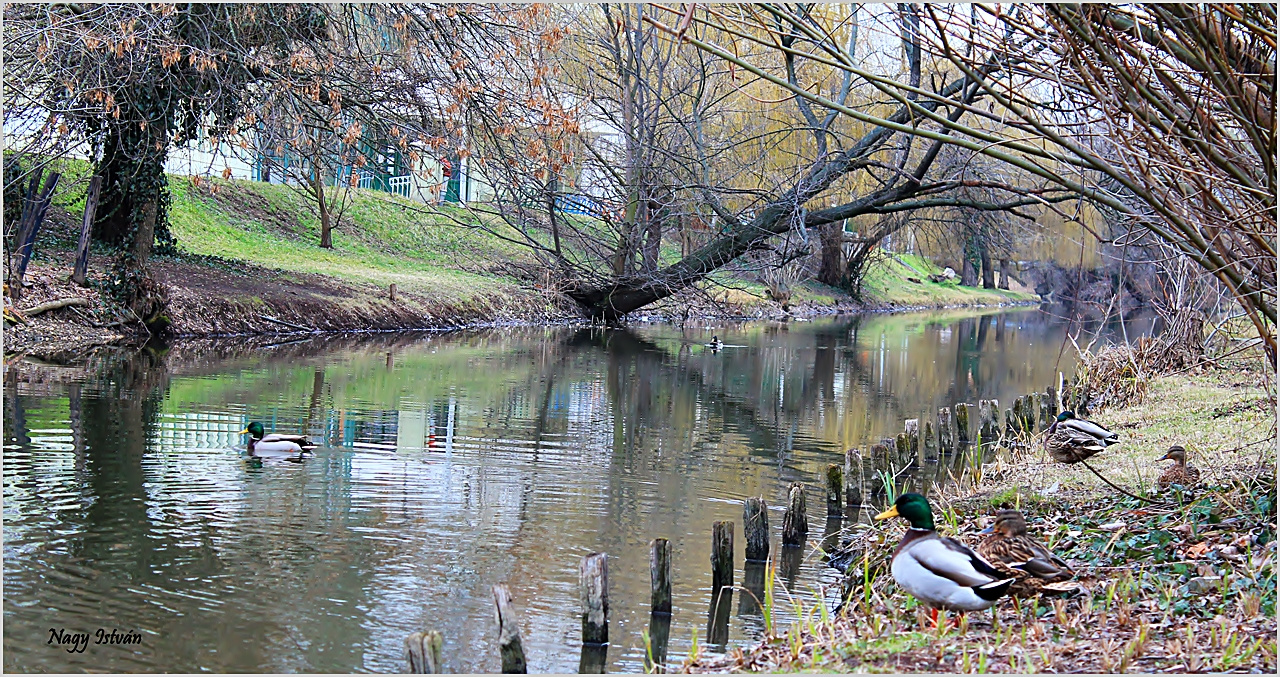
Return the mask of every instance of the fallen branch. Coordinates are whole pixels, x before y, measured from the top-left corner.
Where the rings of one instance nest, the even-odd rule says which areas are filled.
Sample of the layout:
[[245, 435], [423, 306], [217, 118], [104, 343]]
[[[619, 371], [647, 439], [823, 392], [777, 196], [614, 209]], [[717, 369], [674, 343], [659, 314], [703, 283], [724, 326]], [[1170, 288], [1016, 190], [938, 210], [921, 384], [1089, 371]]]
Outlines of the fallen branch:
[[264, 320], [301, 331], [312, 332], [316, 332], [316, 329], [295, 324], [266, 315], [260, 315], [259, 317]]
[[87, 306], [91, 305], [90, 300], [82, 297], [73, 297], [44, 303], [21, 311], [22, 314], [28, 317], [34, 316], [44, 312], [71, 306]]

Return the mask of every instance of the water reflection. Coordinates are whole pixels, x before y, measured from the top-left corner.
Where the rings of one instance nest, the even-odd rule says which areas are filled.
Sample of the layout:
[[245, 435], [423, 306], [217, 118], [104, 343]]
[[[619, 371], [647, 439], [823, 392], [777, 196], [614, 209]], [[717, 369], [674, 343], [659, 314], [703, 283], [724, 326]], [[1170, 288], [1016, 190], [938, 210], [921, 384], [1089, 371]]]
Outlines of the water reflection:
[[[743, 498], [762, 495], [771, 507], [775, 544], [789, 483], [802, 480], [816, 504], [826, 464], [842, 462], [844, 449], [891, 436], [909, 419], [961, 400], [1007, 399], [1047, 385], [1072, 365], [1059, 357], [1065, 328], [1033, 311], [973, 317], [940, 314], [841, 318], [789, 324], [759, 323], [702, 330], [647, 325], [630, 331], [548, 328], [500, 330], [454, 335], [329, 339], [268, 347], [206, 342], [128, 353], [101, 352], [85, 370], [21, 363], [5, 378], [4, 525], [4, 668], [16, 671], [402, 671], [403, 637], [416, 630], [439, 629], [445, 634], [444, 662], [450, 671], [495, 672], [499, 667], [490, 587], [506, 582], [520, 612], [531, 671], [640, 671], [648, 658], [641, 631], [648, 629], [653, 658], [678, 662], [689, 649], [695, 629], [717, 650], [747, 642], [762, 632], [763, 565], [744, 569], [743, 590], [724, 589], [723, 603], [712, 606], [709, 527], [714, 520], [741, 520]], [[610, 553], [612, 644], [605, 652], [582, 653], [579, 639], [578, 560], [592, 550]], [[306, 431], [327, 443], [304, 465], [250, 467], [233, 447], [244, 442], [236, 433], [251, 419], [281, 431]], [[789, 590], [840, 589], [819, 548], [841, 525], [811, 511], [810, 546], [781, 552], [777, 574]], [[648, 551], [655, 536], [672, 541], [673, 615], [650, 619]], [[94, 646], [79, 655], [46, 644], [50, 628], [135, 630], [145, 637], [140, 646]], [[899, 477], [922, 486], [947, 468], [938, 462]], [[866, 464], [864, 495], [875, 496], [874, 463]], [[714, 331], [731, 346], [714, 353], [704, 346]]]

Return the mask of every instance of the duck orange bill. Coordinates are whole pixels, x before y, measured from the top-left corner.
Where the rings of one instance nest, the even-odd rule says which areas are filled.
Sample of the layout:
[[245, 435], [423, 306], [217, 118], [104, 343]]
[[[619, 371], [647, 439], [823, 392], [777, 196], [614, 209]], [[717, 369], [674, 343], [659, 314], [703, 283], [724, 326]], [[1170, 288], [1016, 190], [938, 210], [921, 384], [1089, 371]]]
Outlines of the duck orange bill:
[[882, 520], [891, 518], [899, 516], [897, 506], [893, 506], [887, 510], [875, 516], [875, 520]]
[[247, 428], [242, 430], [238, 433], [236, 434], [241, 434], [241, 435], [250, 433], [249, 432]]

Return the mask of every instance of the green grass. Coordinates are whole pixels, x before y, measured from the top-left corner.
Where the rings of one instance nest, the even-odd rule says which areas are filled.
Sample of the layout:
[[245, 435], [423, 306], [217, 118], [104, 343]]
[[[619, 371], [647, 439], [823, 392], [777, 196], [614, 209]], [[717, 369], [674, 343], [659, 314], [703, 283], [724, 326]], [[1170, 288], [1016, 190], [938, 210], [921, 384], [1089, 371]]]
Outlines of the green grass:
[[429, 207], [376, 191], [354, 190], [340, 226], [333, 233], [333, 249], [319, 247], [320, 222], [303, 195], [290, 187], [256, 182], [220, 182], [217, 196], [197, 188], [184, 178], [171, 178], [170, 226], [181, 252], [241, 261], [286, 271], [323, 274], [346, 280], [384, 286], [394, 283], [402, 290], [463, 301], [480, 292], [514, 292], [518, 286], [516, 280], [483, 268], [490, 262], [518, 259], [521, 254], [492, 235], [456, 223], [475, 220], [460, 207]]
[[[1013, 291], [962, 286], [954, 281], [939, 283], [930, 282], [927, 276], [943, 272], [936, 265], [920, 256], [908, 254], [889, 255], [885, 252], [885, 257], [871, 264], [864, 279], [863, 293], [866, 299], [877, 303], [914, 306], [989, 305], [1034, 301], [1038, 299], [1037, 295]], [[920, 283], [912, 282], [908, 278], [920, 279]]]

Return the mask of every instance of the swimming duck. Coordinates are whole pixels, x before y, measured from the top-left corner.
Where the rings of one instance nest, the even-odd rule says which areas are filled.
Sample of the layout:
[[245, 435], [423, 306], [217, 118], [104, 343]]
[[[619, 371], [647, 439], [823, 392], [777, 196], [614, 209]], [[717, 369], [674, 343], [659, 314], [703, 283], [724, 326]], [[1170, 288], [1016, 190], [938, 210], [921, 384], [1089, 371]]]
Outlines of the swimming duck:
[[998, 512], [994, 524], [981, 532], [988, 535], [978, 546], [977, 551], [1002, 572], [1017, 579], [1011, 587], [1010, 594], [1019, 595], [1033, 594], [1043, 589], [1061, 592], [1076, 588], [1074, 584], [1066, 582], [1075, 575], [1070, 568], [1047, 548], [1027, 534], [1027, 525], [1024, 517], [1017, 509], [1005, 509]]
[[271, 457], [276, 458], [297, 457], [318, 447], [304, 435], [282, 434], [278, 433], [264, 434], [264, 429], [261, 423], [256, 421], [251, 423], [239, 434], [248, 434], [250, 438], [247, 445], [247, 450], [250, 456], [257, 457]]
[[1174, 445], [1157, 461], [1172, 460], [1176, 463], [1166, 469], [1156, 481], [1161, 490], [1167, 490], [1170, 486], [1177, 484], [1189, 489], [1199, 483], [1200, 477], [1200, 470], [1186, 463], [1186, 449], [1180, 445]]
[[710, 349], [714, 352], [720, 350], [723, 346], [723, 344], [717, 336], [713, 335], [711, 342], [707, 344]]
[[893, 507], [875, 516], [878, 521], [901, 516], [912, 524], [897, 547], [892, 558], [891, 571], [896, 582], [906, 591], [935, 610], [977, 611], [991, 607], [998, 599], [1006, 594], [1014, 578], [1000, 572], [980, 556], [955, 539], [943, 537], [936, 532], [929, 503], [925, 497], [916, 493], [907, 493], [898, 497]]
[[1057, 461], [1070, 464], [1082, 461], [1102, 451], [1107, 447], [1119, 442], [1118, 435], [1093, 422], [1076, 417], [1073, 411], [1063, 411], [1049, 428], [1045, 440], [1045, 446], [1052, 457]]

